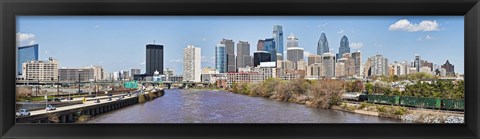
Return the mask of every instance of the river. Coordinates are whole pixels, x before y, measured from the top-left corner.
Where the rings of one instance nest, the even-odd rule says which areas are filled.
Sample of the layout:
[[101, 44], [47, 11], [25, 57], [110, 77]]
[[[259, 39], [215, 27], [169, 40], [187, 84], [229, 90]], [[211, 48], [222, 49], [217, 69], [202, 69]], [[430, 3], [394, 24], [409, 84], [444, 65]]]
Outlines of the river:
[[401, 123], [401, 120], [357, 114], [333, 110], [328, 110], [313, 108], [300, 104], [284, 102], [261, 97], [253, 97], [221, 91], [201, 90], [187, 90], [173, 89], [171, 90], [166, 90], [164, 96], [142, 104], [133, 105], [97, 116], [91, 118], [85, 123]]

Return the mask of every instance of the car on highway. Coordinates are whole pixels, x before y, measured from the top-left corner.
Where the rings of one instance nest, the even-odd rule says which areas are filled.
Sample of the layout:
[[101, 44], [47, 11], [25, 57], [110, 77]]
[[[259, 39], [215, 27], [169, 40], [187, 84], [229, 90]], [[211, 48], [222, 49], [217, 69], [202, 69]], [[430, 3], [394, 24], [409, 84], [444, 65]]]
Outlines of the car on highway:
[[117, 96], [117, 101], [122, 100], [122, 97], [120, 95], [118, 98]]
[[61, 98], [54, 98], [53, 101], [57, 102], [61, 102]]
[[93, 102], [96, 103], [100, 103], [100, 99], [97, 99]]
[[26, 116], [30, 116], [30, 112], [26, 109], [20, 109], [16, 112], [16, 116], [19, 117]]
[[57, 110], [55, 109], [57, 108], [51, 105], [48, 105], [46, 108], [47, 111]]
[[108, 101], [112, 101], [112, 98], [110, 97], [109, 96]]

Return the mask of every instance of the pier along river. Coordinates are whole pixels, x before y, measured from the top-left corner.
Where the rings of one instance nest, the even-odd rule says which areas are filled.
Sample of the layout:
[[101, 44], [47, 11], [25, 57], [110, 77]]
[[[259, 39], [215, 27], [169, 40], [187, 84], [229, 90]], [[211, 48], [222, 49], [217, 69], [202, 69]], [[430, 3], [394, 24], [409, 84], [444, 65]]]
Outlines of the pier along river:
[[402, 123], [401, 120], [357, 114], [333, 110], [328, 110], [309, 107], [301, 104], [291, 103], [260, 97], [253, 97], [221, 91], [203, 90], [189, 90], [173, 89], [171, 90], [165, 90], [164, 96], [142, 104], [133, 105], [97, 116], [91, 118], [85, 123]]

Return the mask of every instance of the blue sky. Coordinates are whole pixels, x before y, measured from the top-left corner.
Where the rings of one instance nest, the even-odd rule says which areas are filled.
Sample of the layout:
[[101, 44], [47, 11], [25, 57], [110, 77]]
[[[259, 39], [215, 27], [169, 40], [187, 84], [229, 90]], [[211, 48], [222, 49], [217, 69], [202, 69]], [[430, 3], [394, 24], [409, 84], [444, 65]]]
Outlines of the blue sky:
[[255, 51], [258, 39], [272, 38], [273, 25], [282, 25], [284, 34], [284, 45], [289, 34], [294, 33], [299, 39], [299, 46], [305, 49], [306, 53], [316, 53], [316, 46], [321, 33], [326, 33], [330, 49], [337, 53], [340, 45], [340, 39], [344, 34], [348, 37], [352, 52], [358, 49], [362, 52], [364, 63], [366, 58], [374, 55], [378, 52], [388, 58], [390, 64], [394, 61], [413, 61], [415, 54], [419, 54], [422, 58], [439, 65], [448, 60], [455, 65], [455, 72], [464, 73], [464, 16], [17, 16], [17, 36], [18, 46], [39, 43], [40, 59], [44, 60], [53, 57], [59, 61], [61, 67], [76, 68], [91, 65], [102, 65], [107, 72], [140, 68], [145, 73], [145, 45], [150, 43], [163, 44], [165, 51], [164, 67], [175, 68], [175, 74], [183, 74], [183, 48], [190, 44], [202, 48], [202, 67], [214, 67], [214, 47], [222, 38], [233, 39], [236, 43], [240, 40], [249, 42], [251, 54]]

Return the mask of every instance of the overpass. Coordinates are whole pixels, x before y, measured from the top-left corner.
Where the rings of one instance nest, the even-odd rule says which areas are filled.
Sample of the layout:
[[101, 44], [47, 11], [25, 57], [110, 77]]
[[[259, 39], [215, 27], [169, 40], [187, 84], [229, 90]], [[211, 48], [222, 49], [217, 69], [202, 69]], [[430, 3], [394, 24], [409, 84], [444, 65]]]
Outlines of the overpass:
[[[74, 118], [78, 115], [89, 115], [93, 116], [118, 109], [127, 106], [132, 105], [138, 103], [138, 96], [128, 96], [125, 94], [116, 95], [112, 96], [113, 99], [110, 101], [106, 100], [111, 97], [94, 98], [88, 99], [85, 103], [60, 107], [56, 108], [56, 110], [49, 111], [43, 110], [45, 109], [39, 110], [31, 111], [29, 116], [21, 117], [17, 117], [16, 120], [17, 123], [48, 123], [52, 120], [49, 118], [58, 118], [58, 123], [64, 123], [75, 122]], [[124, 96], [124, 99], [120, 100], [116, 100], [115, 97]], [[93, 103], [95, 99], [99, 99], [102, 101], [99, 103]]]

